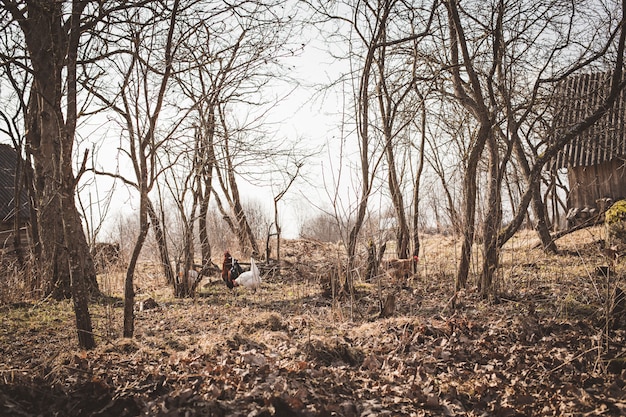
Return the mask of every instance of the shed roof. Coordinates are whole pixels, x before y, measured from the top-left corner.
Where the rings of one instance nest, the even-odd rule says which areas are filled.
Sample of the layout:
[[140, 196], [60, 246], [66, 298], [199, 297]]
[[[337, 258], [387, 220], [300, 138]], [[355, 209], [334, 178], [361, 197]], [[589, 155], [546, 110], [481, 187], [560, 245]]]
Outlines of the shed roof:
[[[591, 127], [579, 135], [557, 154], [551, 165], [556, 168], [598, 165], [619, 158], [624, 158], [626, 154], [626, 132], [625, 128], [626, 110], [626, 91], [622, 90], [620, 96], [609, 111]], [[555, 114], [554, 123], [556, 136], [572, 127], [591, 114], [608, 94], [611, 81], [611, 73], [582, 74], [569, 78], [557, 88], [557, 102], [559, 106]]]
[[[17, 153], [12, 146], [4, 144], [0, 144], [0, 222], [10, 221], [13, 217], [15, 213], [14, 194], [14, 182], [17, 164]], [[29, 213], [28, 194], [24, 188], [21, 193], [20, 215], [25, 219], [29, 218]]]

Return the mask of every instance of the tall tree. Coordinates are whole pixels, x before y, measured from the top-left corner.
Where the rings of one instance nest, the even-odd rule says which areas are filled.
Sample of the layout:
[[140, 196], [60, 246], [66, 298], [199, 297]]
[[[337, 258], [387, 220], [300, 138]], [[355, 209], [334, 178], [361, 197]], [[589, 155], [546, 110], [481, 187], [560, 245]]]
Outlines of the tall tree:
[[[477, 191], [477, 168], [484, 148], [492, 133], [493, 116], [489, 109], [481, 87], [479, 77], [474, 68], [458, 9], [456, 0], [444, 2], [448, 13], [448, 22], [450, 45], [450, 52], [451, 72], [455, 96], [475, 117], [479, 125], [467, 155], [466, 168], [464, 175], [464, 200], [463, 209], [464, 217], [462, 249], [456, 279], [456, 285], [457, 289], [465, 286], [469, 272], [471, 253], [475, 231], [476, 201]], [[463, 79], [462, 72], [467, 76], [468, 82]]]
[[[373, 124], [382, 134], [387, 173], [387, 184], [395, 213], [396, 225], [396, 256], [401, 259], [408, 259], [412, 244], [414, 257], [419, 251], [419, 240], [417, 232], [417, 219], [419, 215], [419, 192], [426, 124], [424, 90], [429, 89], [427, 82], [433, 79], [431, 69], [420, 60], [420, 44], [429, 34], [435, 10], [434, 4], [430, 10], [423, 5], [409, 7], [401, 3], [391, 3], [394, 10], [394, 16], [386, 26], [375, 56], [377, 77], [376, 82], [377, 119]], [[413, 176], [413, 181], [402, 181], [406, 176], [406, 160], [412, 159], [412, 150], [418, 154], [416, 171]], [[408, 194], [414, 199], [413, 212], [413, 226], [405, 204], [405, 190], [413, 187], [413, 192]], [[422, 143], [420, 146], [410, 139], [421, 129]], [[411, 33], [406, 33], [406, 27], [413, 28]]]
[[196, 23], [185, 45], [188, 70], [179, 74], [177, 78], [182, 91], [191, 104], [195, 136], [193, 151], [200, 165], [192, 170], [197, 179], [192, 182], [195, 195], [199, 202], [199, 228], [203, 263], [208, 264], [211, 252], [206, 222], [210, 201], [214, 202], [243, 251], [259, 254], [258, 242], [245, 209], [245, 196], [240, 190], [240, 179], [253, 180], [255, 176], [266, 171], [269, 162], [277, 155], [284, 153], [282, 144], [275, 140], [272, 133], [266, 131], [264, 112], [282, 98], [268, 93], [270, 87], [277, 84], [278, 77], [289, 78], [281, 61], [294, 55], [302, 45], [294, 46], [291, 37], [294, 28], [295, 10], [286, 13], [285, 0], [275, 0], [270, 2], [238, 5], [237, 7], [217, 6]]
[[[150, 198], [150, 194], [163, 171], [170, 167], [162, 165], [159, 154], [169, 143], [184, 117], [169, 123], [163, 121], [167, 102], [166, 97], [171, 85], [179, 46], [185, 30], [181, 23], [196, 12], [186, 3], [178, 0], [171, 1], [150, 2], [149, 7], [126, 10], [115, 31], [106, 34], [114, 39], [118, 49], [111, 53], [111, 68], [102, 79], [95, 79], [83, 85], [106, 106], [113, 112], [119, 122], [122, 140], [121, 150], [129, 158], [133, 173], [127, 176], [121, 173], [97, 172], [120, 179], [139, 193], [139, 231], [132, 250], [126, 272], [124, 294], [124, 337], [132, 337], [134, 333], [134, 276], [137, 263], [151, 226], [155, 230], [161, 262], [168, 282], [175, 280], [169, 256], [164, 226]], [[114, 42], [109, 38], [105, 44], [111, 46]]]
[[[592, 124], [615, 98], [614, 90], [593, 114], [562, 139], [549, 143], [538, 140], [537, 120], [545, 114], [545, 105], [554, 89], [555, 81], [576, 71], [597, 69], [601, 59], [608, 58], [607, 51], [617, 51], [612, 66], [618, 70], [612, 88], [619, 89], [622, 84], [621, 71], [623, 56], [622, 35], [623, 19], [613, 17], [614, 9], [608, 7], [602, 11], [609, 17], [604, 23], [597, 11], [589, 13], [568, 1], [555, 1], [549, 4], [537, 4], [533, 2], [508, 2], [501, 0], [490, 2], [464, 2], [462, 6], [455, 0], [445, 2], [449, 22], [451, 71], [456, 98], [473, 116], [478, 124], [477, 134], [471, 143], [469, 164], [465, 174], [466, 191], [464, 211], [466, 220], [462, 256], [457, 273], [457, 288], [464, 286], [467, 278], [475, 215], [476, 172], [474, 163], [487, 155], [487, 171], [486, 210], [482, 229], [483, 249], [483, 264], [479, 286], [484, 297], [494, 293], [494, 274], [498, 267], [500, 248], [526, 216], [529, 202], [533, 201], [537, 224], [544, 247], [550, 250], [550, 240], [539, 190], [540, 176], [546, 161], [575, 135]], [[502, 213], [502, 196], [506, 169], [513, 154], [521, 165], [526, 182], [521, 201], [514, 218], [505, 231], [501, 231]], [[589, 46], [584, 46], [575, 39], [588, 36]]]
[[[405, 200], [402, 170], [398, 165], [399, 155], [406, 155], [409, 150], [400, 148], [400, 139], [409, 137], [408, 126], [413, 126], [422, 103], [415, 85], [418, 78], [411, 45], [428, 36], [437, 2], [406, 2], [391, 0], [370, 1], [320, 2], [314, 7], [320, 15], [334, 22], [344, 22], [350, 26], [350, 32], [341, 41], [349, 45], [351, 65], [350, 79], [354, 86], [354, 120], [359, 153], [359, 196], [347, 238], [348, 268], [346, 287], [351, 287], [359, 239], [368, 210], [369, 200], [375, 188], [384, 160], [387, 165], [387, 183], [396, 221], [397, 255], [402, 258], [409, 258], [411, 239], [417, 245], [416, 235], [411, 233]], [[408, 183], [409, 187], [418, 185]]]
[[34, 160], [34, 178], [42, 247], [41, 256], [42, 272], [50, 284], [49, 291], [55, 298], [73, 297], [79, 343], [83, 348], [91, 348], [95, 345], [88, 306], [89, 292], [94, 293], [98, 291], [95, 271], [75, 201], [76, 185], [85, 166], [74, 173], [73, 156], [78, 115], [77, 65], [79, 58], [83, 60], [83, 35], [96, 33], [95, 29], [105, 16], [118, 6], [114, 4], [99, 5], [90, 1], [15, 1], [3, 0], [0, 4], [4, 13], [2, 17], [6, 25], [19, 25], [28, 55], [29, 70], [33, 73], [26, 120], [26, 138], [27, 150]]
[[[157, 153], [172, 133], [162, 138], [159, 134], [158, 125], [173, 70], [173, 63], [178, 43], [177, 35], [180, 1], [174, 0], [171, 10], [166, 3], [148, 13], [137, 15], [138, 21], [130, 22], [129, 32], [132, 51], [131, 60], [125, 75], [125, 84], [121, 92], [122, 107], [117, 111], [122, 115], [129, 138], [129, 151], [139, 193], [139, 233], [134, 246], [126, 273], [124, 296], [124, 337], [132, 337], [134, 333], [134, 275], [136, 265], [150, 227], [149, 219], [152, 205], [149, 199], [149, 194], [153, 187], [161, 170], [158, 164]], [[156, 26], [150, 26], [147, 33], [143, 31], [146, 21], [153, 25], [157, 21], [167, 24], [164, 39], [158, 36], [159, 32]], [[160, 69], [153, 62], [153, 47], [162, 41], [163, 49], [155, 49], [163, 55], [156, 58]], [[150, 97], [152, 89], [148, 82], [155, 75], [156, 96]], [[168, 261], [165, 268], [172, 268]], [[138, 77], [131, 79], [131, 74]]]

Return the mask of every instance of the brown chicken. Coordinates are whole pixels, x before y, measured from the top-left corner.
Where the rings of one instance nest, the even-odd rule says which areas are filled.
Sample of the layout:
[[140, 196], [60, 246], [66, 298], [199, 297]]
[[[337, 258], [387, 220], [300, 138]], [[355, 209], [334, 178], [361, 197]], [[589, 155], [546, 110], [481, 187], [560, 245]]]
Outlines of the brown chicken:
[[382, 265], [384, 270], [388, 271], [396, 283], [404, 282], [413, 275], [414, 265], [415, 267], [418, 261], [417, 255], [411, 259], [391, 259], [383, 261]]
[[231, 270], [233, 265], [233, 261], [232, 257], [228, 251], [224, 251], [224, 258], [222, 268], [222, 277], [228, 288], [234, 288], [234, 283], [231, 277]]
[[228, 288], [232, 288], [239, 285], [237, 281], [235, 281], [243, 272], [242, 268], [236, 259], [233, 259], [229, 251], [224, 251], [224, 258], [222, 268], [222, 277]]

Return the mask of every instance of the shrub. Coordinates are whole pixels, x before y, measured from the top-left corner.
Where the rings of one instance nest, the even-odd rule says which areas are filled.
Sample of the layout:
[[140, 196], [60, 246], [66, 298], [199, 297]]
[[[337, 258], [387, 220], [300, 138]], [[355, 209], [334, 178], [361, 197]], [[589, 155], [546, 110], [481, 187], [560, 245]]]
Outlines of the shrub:
[[605, 224], [607, 225], [608, 233], [611, 242], [626, 244], [626, 200], [619, 200], [612, 205], [605, 213]]

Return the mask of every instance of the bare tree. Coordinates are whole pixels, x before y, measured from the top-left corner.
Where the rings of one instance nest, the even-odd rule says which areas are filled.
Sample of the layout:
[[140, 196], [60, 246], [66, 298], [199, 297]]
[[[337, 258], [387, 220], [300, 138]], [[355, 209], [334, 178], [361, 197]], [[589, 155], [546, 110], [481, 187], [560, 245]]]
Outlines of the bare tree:
[[[406, 110], [417, 111], [410, 99], [415, 91], [414, 84], [415, 80], [411, 75], [411, 66], [403, 68], [399, 63], [408, 58], [395, 47], [421, 38], [428, 32], [429, 18], [422, 19], [420, 14], [424, 11], [406, 3], [390, 0], [379, 1], [319, 3], [313, 6], [319, 14], [330, 21], [347, 23], [351, 32], [341, 41], [350, 44], [352, 71], [348, 76], [354, 81], [354, 118], [358, 140], [360, 176], [359, 181], [360, 194], [355, 211], [355, 218], [347, 237], [348, 272], [345, 289], [351, 292], [358, 240], [362, 230], [379, 165], [385, 159], [387, 163], [387, 179], [393, 206], [396, 212], [398, 245], [397, 250], [400, 257], [407, 258], [409, 252], [410, 228], [396, 162], [397, 140], [412, 122], [412, 116], [400, 117]], [[406, 11], [415, 18], [408, 24], [399, 17]], [[406, 28], [412, 32], [406, 34], [402, 31]], [[370, 104], [376, 102], [377, 107]]]
[[49, 291], [56, 298], [72, 296], [74, 303], [79, 343], [84, 348], [92, 348], [95, 343], [92, 332], [88, 304], [88, 292], [97, 293], [98, 289], [94, 268], [75, 201], [76, 185], [85, 169], [84, 163], [74, 174], [74, 148], [78, 115], [78, 61], [86, 62], [89, 51], [81, 49], [87, 42], [81, 37], [88, 34], [119, 6], [111, 4], [102, 5], [95, 2], [78, 0], [70, 2], [2, 1], [3, 20], [8, 26], [20, 28], [22, 38], [16, 37], [16, 41], [24, 40], [28, 54], [27, 69], [32, 72], [32, 80], [26, 120], [26, 134], [27, 152], [34, 160], [34, 177], [41, 241], [41, 254], [44, 274], [50, 282]]
[[[276, 260], [280, 265], [280, 250], [281, 230], [278, 207], [279, 203], [291, 187], [298, 176], [303, 165], [303, 161], [294, 161], [293, 164], [295, 171], [289, 172], [288, 168], [286, 173], [287, 177], [283, 187], [273, 196], [274, 210], [274, 223], [276, 239]], [[269, 232], [268, 234], [268, 241], [269, 239]]]
[[[120, 117], [122, 131], [128, 142], [124, 149], [132, 164], [135, 179], [131, 180], [116, 174], [109, 174], [121, 179], [139, 191], [139, 232], [132, 251], [126, 273], [124, 296], [124, 337], [132, 337], [134, 332], [134, 274], [138, 259], [150, 228], [150, 221], [155, 225], [160, 225], [159, 218], [150, 199], [149, 195], [164, 168], [160, 164], [158, 153], [167, 143], [178, 124], [171, 125], [169, 132], [162, 132], [159, 123], [162, 116], [166, 94], [171, 81], [179, 39], [183, 36], [178, 30], [180, 15], [184, 10], [179, 1], [175, 0], [170, 8], [167, 2], [161, 3], [153, 2], [151, 7], [127, 14], [125, 26], [118, 29], [125, 35], [126, 48], [114, 67], [119, 69], [119, 74], [123, 80], [118, 91], [113, 91], [111, 98], [106, 95], [110, 89], [102, 91], [91, 87], [93, 93]], [[169, 259], [162, 265], [172, 275]], [[165, 242], [160, 242], [159, 249], [167, 253]], [[157, 239], [166, 236], [157, 232]]]
[[[419, 190], [424, 157], [427, 121], [425, 96], [432, 87], [427, 86], [433, 81], [432, 69], [420, 60], [420, 44], [429, 34], [436, 8], [434, 6], [429, 10], [420, 5], [407, 8], [406, 12], [398, 5], [391, 5], [401, 10], [394, 11], [401, 16], [410, 16], [407, 22], [394, 17], [387, 28], [375, 58], [378, 75], [377, 82], [377, 95], [380, 130], [384, 139], [384, 146], [387, 165], [387, 180], [396, 219], [396, 254], [399, 259], [409, 258], [410, 244], [413, 244], [412, 255], [416, 261], [419, 251], [419, 237], [417, 229], [419, 214]], [[401, 180], [404, 176], [404, 161], [411, 158], [411, 151], [417, 152], [416, 170], [413, 174], [411, 183], [402, 184]], [[405, 193], [403, 184], [414, 190], [408, 194], [413, 198], [413, 214], [411, 220], [404, 205]], [[421, 140], [419, 145], [410, 139], [417, 132], [421, 132]], [[406, 34], [406, 26], [412, 27], [412, 33]], [[400, 161], [400, 167], [396, 159]]]
[[422, 174], [425, 164], [425, 150], [427, 131], [427, 117], [426, 106], [424, 100], [421, 100], [422, 102], [420, 118], [421, 117], [420, 129], [421, 139], [418, 150], [418, 159], [416, 163], [416, 171], [414, 175], [413, 194], [413, 206], [412, 229], [413, 253], [412, 251], [413, 265], [413, 272], [417, 274], [417, 262], [419, 258], [420, 248], [419, 228], [420, 218], [420, 190]]
[[[533, 201], [541, 237], [545, 247], [550, 249], [550, 239], [538, 185], [545, 162], [575, 135], [593, 123], [616, 96], [611, 94], [592, 116], [586, 119], [573, 131], [551, 144], [538, 142], [535, 127], [537, 118], [545, 111], [543, 104], [553, 89], [556, 80], [572, 72], [593, 67], [612, 45], [617, 52], [614, 67], [621, 69], [623, 52], [620, 21], [608, 20], [609, 30], [600, 19], [596, 20], [568, 2], [555, 2], [549, 5], [521, 4], [514, 6], [503, 1], [466, 3], [461, 8], [458, 1], [447, 1], [446, 6], [451, 45], [450, 54], [451, 72], [456, 99], [465, 106], [478, 123], [476, 136], [471, 143], [467, 168], [465, 174], [465, 230], [461, 259], [457, 273], [457, 289], [466, 285], [475, 218], [477, 163], [483, 156], [483, 150], [487, 151], [487, 191], [485, 221], [483, 225], [483, 265], [479, 286], [484, 297], [494, 293], [493, 276], [498, 267], [499, 249], [525, 219], [529, 201]], [[504, 231], [500, 231], [502, 216], [502, 190], [508, 163], [513, 154], [520, 164], [527, 184], [513, 223]], [[583, 47], [572, 39], [589, 35], [589, 47]], [[621, 88], [621, 71], [612, 85], [615, 90]], [[475, 41], [478, 31], [485, 41]], [[536, 151], [529, 154], [523, 146]], [[616, 33], [620, 33], [620, 40], [616, 42]], [[541, 157], [536, 155], [541, 146]], [[524, 136], [526, 144], [520, 143]], [[534, 161], [530, 167], [527, 160]]]
[[[243, 4], [238, 7], [217, 7], [198, 22], [186, 44], [189, 70], [178, 77], [181, 89], [193, 105], [196, 153], [200, 167], [194, 171], [196, 176], [193, 186], [200, 205], [199, 214], [199, 227], [203, 264], [207, 264], [211, 253], [206, 222], [211, 198], [244, 251], [249, 247], [253, 255], [259, 253], [257, 239], [248, 220], [239, 183], [240, 178], [264, 172], [268, 162], [283, 151], [281, 145], [272, 139], [272, 134], [264, 130], [264, 111], [270, 108], [275, 98], [268, 94], [261, 94], [280, 76], [286, 76], [279, 60], [292, 55], [302, 46], [293, 47], [290, 38], [294, 14], [284, 14], [284, 1], [279, 0], [263, 4]], [[213, 21], [219, 21], [220, 25], [212, 25]]]
[[[470, 110], [479, 123], [479, 127], [468, 153], [466, 170], [464, 174], [464, 209], [463, 241], [461, 251], [461, 257], [457, 274], [456, 283], [457, 289], [465, 286], [469, 271], [471, 251], [475, 230], [475, 209], [477, 190], [476, 177], [478, 164], [485, 146], [490, 136], [493, 123], [493, 117], [486, 103], [486, 99], [483, 95], [478, 74], [474, 70], [470, 53], [460, 18], [456, 1], [453, 0], [445, 3], [448, 12], [449, 34], [451, 45], [450, 51], [451, 71], [456, 97]], [[461, 68], [467, 76], [468, 82], [464, 81], [461, 74]]]
[[[367, 34], [367, 39], [364, 34], [360, 34], [361, 39], [367, 47], [357, 86], [356, 110], [355, 114], [359, 141], [361, 180], [361, 190], [354, 224], [350, 230], [348, 238], [348, 261], [347, 278], [345, 284], [348, 293], [352, 293], [358, 237], [360, 233], [367, 210], [369, 198], [372, 191], [373, 180], [378, 162], [373, 163], [369, 160], [373, 155], [370, 143], [370, 90], [372, 83], [375, 60], [376, 46], [384, 39], [386, 23], [391, 10], [390, 4], [386, 4], [374, 10], [380, 14], [375, 15], [373, 21], [367, 24], [370, 28], [371, 32]], [[355, 20], [352, 24], [358, 32], [359, 22]], [[374, 156], [374, 160], [379, 159], [379, 157]]]

